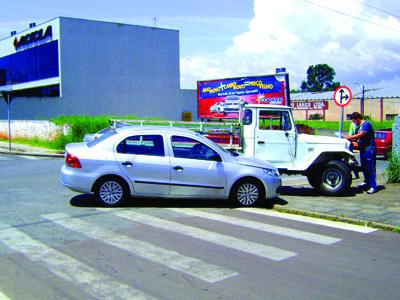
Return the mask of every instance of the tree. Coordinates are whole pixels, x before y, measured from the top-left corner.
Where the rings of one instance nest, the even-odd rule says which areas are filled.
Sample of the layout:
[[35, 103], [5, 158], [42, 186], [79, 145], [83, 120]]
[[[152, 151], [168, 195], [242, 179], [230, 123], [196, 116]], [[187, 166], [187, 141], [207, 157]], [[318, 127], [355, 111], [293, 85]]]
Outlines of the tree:
[[307, 74], [307, 81], [303, 81], [300, 88], [302, 92], [310, 92], [327, 91], [331, 91], [335, 90], [339, 85], [340, 87], [340, 82], [334, 82], [334, 77], [336, 74], [335, 70], [327, 64], [317, 64], [316, 66], [312, 65], [308, 67]]

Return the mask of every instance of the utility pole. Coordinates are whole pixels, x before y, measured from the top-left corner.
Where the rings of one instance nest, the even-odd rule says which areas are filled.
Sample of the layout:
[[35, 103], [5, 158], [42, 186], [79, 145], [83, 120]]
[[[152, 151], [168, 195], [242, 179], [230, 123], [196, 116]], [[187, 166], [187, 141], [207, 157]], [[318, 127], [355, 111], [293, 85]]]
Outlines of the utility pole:
[[362, 88], [362, 92], [360, 100], [360, 113], [363, 117], [364, 115], [364, 103], [365, 97], [364, 99], [365, 93], [365, 87], [363, 84]]

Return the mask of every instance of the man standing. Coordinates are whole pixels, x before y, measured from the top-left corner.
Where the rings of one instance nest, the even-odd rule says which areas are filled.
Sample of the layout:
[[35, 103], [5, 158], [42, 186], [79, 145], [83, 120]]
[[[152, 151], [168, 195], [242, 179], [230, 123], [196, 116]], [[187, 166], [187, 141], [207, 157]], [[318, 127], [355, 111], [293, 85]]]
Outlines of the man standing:
[[373, 128], [370, 122], [363, 120], [361, 114], [357, 112], [353, 112], [351, 115], [351, 119], [354, 124], [359, 127], [358, 132], [352, 135], [346, 136], [344, 137], [350, 141], [357, 140], [360, 153], [361, 166], [363, 170], [364, 176], [364, 181], [363, 186], [369, 187], [368, 194], [372, 194], [377, 192], [376, 177], [376, 151], [375, 136]]

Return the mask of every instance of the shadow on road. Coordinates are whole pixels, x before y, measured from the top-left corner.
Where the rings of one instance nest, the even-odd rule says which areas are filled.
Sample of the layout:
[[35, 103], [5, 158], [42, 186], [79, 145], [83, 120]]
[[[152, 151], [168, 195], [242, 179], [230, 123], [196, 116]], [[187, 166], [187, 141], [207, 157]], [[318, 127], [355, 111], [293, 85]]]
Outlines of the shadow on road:
[[[281, 192], [281, 196], [288, 196], [311, 197], [321, 197], [326, 196], [322, 194], [317, 190], [311, 187], [297, 186], [282, 186]], [[334, 197], [338, 198], [347, 197], [354, 197], [358, 195], [362, 194], [368, 189], [366, 188], [361, 188], [357, 186], [350, 188], [349, 192], [342, 195], [337, 195], [327, 196], [328, 197]], [[380, 184], [377, 188], [378, 192], [385, 189], [385, 187], [381, 185]]]
[[[299, 196], [312, 197], [316, 197], [327, 196], [322, 194], [321, 193], [321, 192], [311, 187], [295, 186], [282, 186], [281, 192], [281, 196]], [[358, 187], [351, 187], [348, 193], [346, 193], [342, 195], [335, 195], [330, 197], [344, 197], [355, 196], [358, 194], [362, 193], [362, 189], [361, 191]]]
[[[238, 207], [228, 200], [214, 199], [188, 199], [182, 198], [178, 199], [166, 198], [139, 198], [135, 197], [117, 207], [161, 207], [196, 208], [233, 208]], [[73, 197], [70, 201], [71, 206], [80, 207], [106, 207], [105, 205], [97, 201], [92, 194], [83, 194]], [[275, 204], [286, 205], [288, 202], [281, 198], [266, 200], [255, 207], [271, 209]]]

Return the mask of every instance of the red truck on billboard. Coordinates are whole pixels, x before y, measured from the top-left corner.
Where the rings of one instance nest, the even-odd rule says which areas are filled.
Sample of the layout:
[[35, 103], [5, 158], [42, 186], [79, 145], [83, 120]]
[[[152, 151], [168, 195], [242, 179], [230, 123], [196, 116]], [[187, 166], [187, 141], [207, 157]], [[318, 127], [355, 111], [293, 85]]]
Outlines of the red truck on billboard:
[[198, 105], [198, 117], [201, 119], [210, 119], [237, 118], [241, 107], [246, 104], [267, 104], [290, 105], [289, 92], [289, 87], [288, 74], [284, 73], [280, 73], [272, 75], [252, 76], [220, 79], [201, 81], [197, 81]]

